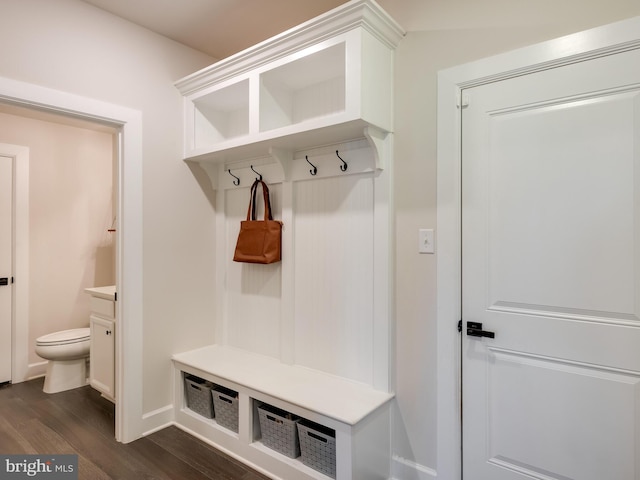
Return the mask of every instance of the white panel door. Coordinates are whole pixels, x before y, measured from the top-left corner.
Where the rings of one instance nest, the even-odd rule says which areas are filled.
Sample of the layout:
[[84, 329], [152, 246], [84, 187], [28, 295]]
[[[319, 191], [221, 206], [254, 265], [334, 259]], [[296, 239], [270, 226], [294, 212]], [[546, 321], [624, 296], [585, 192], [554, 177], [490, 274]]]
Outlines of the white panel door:
[[12, 271], [12, 208], [13, 189], [12, 158], [0, 156], [0, 382], [6, 382], [11, 380], [12, 330], [12, 287], [11, 283]]
[[[631, 51], [468, 89], [470, 104], [462, 113], [463, 347], [463, 471], [465, 480], [511, 480], [520, 479], [639, 480], [640, 472], [640, 51]], [[495, 332], [495, 338], [468, 336], [467, 322], [482, 323], [482, 331]]]

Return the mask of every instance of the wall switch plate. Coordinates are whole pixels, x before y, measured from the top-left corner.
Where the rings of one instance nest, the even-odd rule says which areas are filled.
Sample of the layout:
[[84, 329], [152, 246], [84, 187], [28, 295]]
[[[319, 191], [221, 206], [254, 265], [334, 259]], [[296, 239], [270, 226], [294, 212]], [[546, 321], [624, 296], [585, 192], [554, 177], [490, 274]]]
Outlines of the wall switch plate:
[[434, 237], [434, 229], [419, 229], [419, 233], [418, 237], [419, 243], [418, 248], [418, 252], [421, 253], [433, 254], [435, 252]]

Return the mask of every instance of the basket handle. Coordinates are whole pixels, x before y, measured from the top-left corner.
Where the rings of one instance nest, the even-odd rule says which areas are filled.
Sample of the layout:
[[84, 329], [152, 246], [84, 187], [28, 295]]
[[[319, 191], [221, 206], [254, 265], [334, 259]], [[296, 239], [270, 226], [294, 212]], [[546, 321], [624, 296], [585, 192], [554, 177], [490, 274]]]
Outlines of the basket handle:
[[224, 397], [220, 395], [218, 395], [218, 399], [230, 404], [234, 403], [233, 402], [233, 401]]
[[266, 418], [277, 423], [284, 423], [283, 421], [276, 418], [272, 416], [268, 415], [266, 415]]
[[327, 439], [316, 434], [310, 431], [307, 431], [308, 436], [312, 437], [325, 443], [329, 442], [328, 441]]
[[193, 388], [199, 391], [203, 390], [202, 389], [199, 385], [191, 383], [189, 385]]

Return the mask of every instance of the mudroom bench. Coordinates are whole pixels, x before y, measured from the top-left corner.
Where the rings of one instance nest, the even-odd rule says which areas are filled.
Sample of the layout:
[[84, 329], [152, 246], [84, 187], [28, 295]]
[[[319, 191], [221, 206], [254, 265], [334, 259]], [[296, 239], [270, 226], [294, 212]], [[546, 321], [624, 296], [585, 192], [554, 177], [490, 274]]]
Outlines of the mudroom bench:
[[[335, 476], [336, 480], [361, 479], [389, 479], [390, 404], [393, 394], [376, 390], [367, 385], [304, 367], [284, 364], [275, 359], [229, 346], [212, 345], [172, 356], [174, 366], [175, 418], [176, 425], [268, 475], [283, 479], [310, 479], [321, 480], [333, 477], [302, 463], [300, 458], [291, 458], [264, 445], [259, 422], [259, 408], [270, 406], [319, 425], [333, 432], [335, 437]], [[208, 382], [228, 393], [234, 392], [237, 403], [237, 428], [230, 429], [215, 418], [208, 418], [188, 407], [185, 376]]]

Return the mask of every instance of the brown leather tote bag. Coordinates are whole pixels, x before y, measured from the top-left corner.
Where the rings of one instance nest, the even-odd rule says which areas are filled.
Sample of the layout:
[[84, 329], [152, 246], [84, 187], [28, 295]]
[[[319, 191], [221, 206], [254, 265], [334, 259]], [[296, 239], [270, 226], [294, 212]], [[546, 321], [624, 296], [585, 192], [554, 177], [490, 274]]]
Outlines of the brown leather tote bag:
[[[281, 260], [281, 240], [282, 222], [273, 220], [271, 209], [269, 191], [266, 183], [258, 179], [253, 184], [251, 188], [250, 201], [246, 220], [242, 221], [233, 260], [237, 262], [268, 264], [277, 262]], [[256, 199], [258, 186], [262, 187], [264, 206], [264, 220], [256, 220]]]

